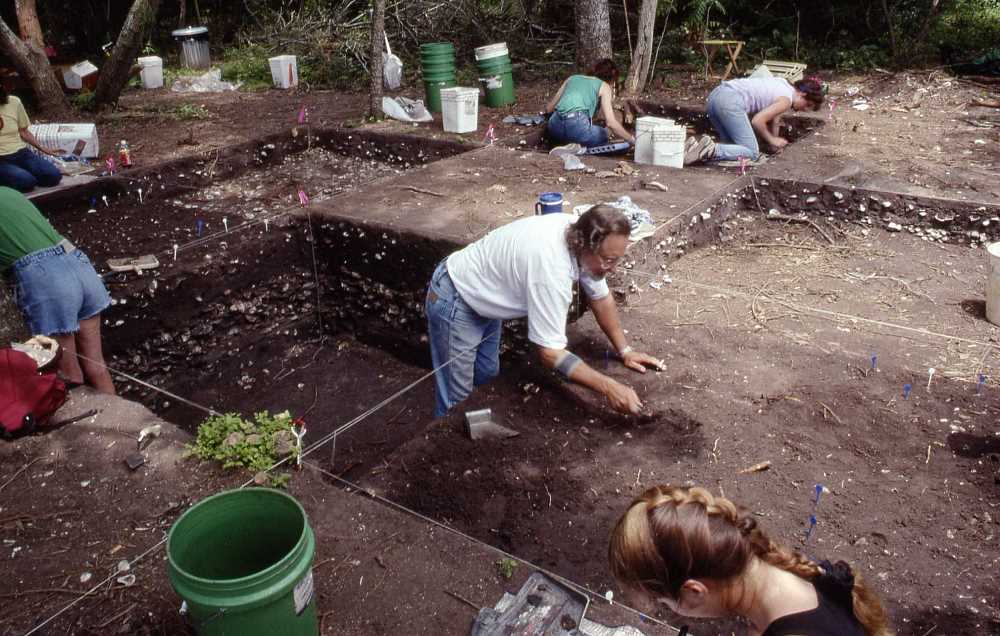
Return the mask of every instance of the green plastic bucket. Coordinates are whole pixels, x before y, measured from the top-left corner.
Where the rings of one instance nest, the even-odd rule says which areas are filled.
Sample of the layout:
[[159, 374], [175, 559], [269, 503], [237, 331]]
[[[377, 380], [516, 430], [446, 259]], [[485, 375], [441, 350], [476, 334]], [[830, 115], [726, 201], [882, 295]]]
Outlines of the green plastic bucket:
[[423, 64], [421, 68], [422, 74], [425, 78], [430, 75], [435, 75], [448, 74], [453, 76], [457, 70], [453, 61], [449, 63], [443, 63]]
[[192, 506], [171, 527], [167, 545], [169, 578], [176, 592], [182, 597], [188, 621], [199, 636], [269, 636], [275, 634], [286, 636], [316, 636], [318, 628], [311, 567], [315, 549], [315, 539], [304, 510], [295, 499], [283, 492], [264, 488], [246, 488], [213, 495]]
[[420, 51], [422, 55], [426, 53], [438, 53], [445, 52], [454, 53], [454, 45], [449, 42], [433, 42], [431, 43], [425, 43], [420, 45]]
[[441, 112], [441, 89], [455, 87], [457, 83], [453, 75], [450, 79], [433, 80], [429, 81], [425, 78], [424, 84], [425, 88], [426, 106], [429, 112]]
[[516, 102], [511, 62], [509, 57], [505, 55], [498, 56], [476, 61], [480, 81], [485, 89], [485, 101], [487, 106], [494, 107], [501, 107]]

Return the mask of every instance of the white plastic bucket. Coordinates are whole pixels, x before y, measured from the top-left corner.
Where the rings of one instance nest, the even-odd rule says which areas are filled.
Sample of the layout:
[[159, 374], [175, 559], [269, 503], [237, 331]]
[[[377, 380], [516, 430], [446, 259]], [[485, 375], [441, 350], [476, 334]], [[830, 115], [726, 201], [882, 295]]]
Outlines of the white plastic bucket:
[[652, 133], [652, 164], [659, 166], [664, 166], [683, 169], [686, 134], [684, 128], [676, 127], [674, 130], [657, 130]]
[[479, 92], [478, 88], [455, 87], [440, 89], [443, 126], [444, 131], [456, 133], [466, 133], [475, 131], [478, 126], [478, 110]]
[[636, 119], [636, 140], [634, 158], [635, 162], [641, 164], [654, 164], [653, 134], [657, 132], [666, 132], [684, 129], [675, 125], [673, 119], [653, 117], [641, 117]]
[[83, 88], [83, 82], [86, 77], [98, 72], [98, 68], [88, 61], [83, 61], [72, 66], [63, 73], [64, 82], [67, 88], [73, 90], [79, 90]]
[[144, 89], [150, 89], [160, 88], [164, 85], [163, 76], [163, 62], [161, 58], [156, 56], [149, 56], [145, 57], [139, 57], [137, 61], [141, 68], [140, 73], [140, 79]]
[[989, 321], [995, 325], [1000, 326], [1000, 242], [994, 242], [987, 246], [988, 257], [990, 262], [986, 296], [986, 316]]
[[477, 61], [496, 57], [504, 56], [509, 54], [506, 42], [497, 43], [483, 46], [475, 49], [475, 58]]
[[90, 123], [62, 124], [55, 123], [51, 124], [35, 124], [29, 126], [29, 130], [44, 148], [57, 148], [68, 154], [72, 154], [89, 159], [98, 157], [100, 153], [96, 126]]
[[269, 61], [274, 87], [282, 89], [288, 89], [297, 86], [298, 82], [297, 65], [296, 55], [282, 55], [270, 58]]

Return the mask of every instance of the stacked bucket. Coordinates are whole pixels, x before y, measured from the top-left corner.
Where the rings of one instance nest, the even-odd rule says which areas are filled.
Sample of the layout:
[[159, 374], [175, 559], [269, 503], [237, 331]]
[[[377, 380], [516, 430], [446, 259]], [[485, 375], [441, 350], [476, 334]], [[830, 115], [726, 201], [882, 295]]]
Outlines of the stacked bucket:
[[512, 66], [507, 47], [505, 42], [475, 48], [475, 55], [479, 78], [485, 90], [485, 101], [487, 106], [496, 108], [508, 105], [515, 102]]
[[454, 47], [449, 41], [422, 44], [420, 48], [422, 73], [425, 87], [426, 103], [427, 109], [432, 112], [441, 112], [441, 89], [456, 86], [456, 72]]

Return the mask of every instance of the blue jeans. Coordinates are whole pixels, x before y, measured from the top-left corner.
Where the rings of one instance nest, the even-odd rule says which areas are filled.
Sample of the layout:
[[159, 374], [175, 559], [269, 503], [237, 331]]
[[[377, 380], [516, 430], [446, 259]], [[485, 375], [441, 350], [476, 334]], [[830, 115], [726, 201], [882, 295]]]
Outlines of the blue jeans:
[[77, 249], [67, 250], [67, 242], [40, 250], [23, 256], [13, 263], [12, 269], [15, 279], [15, 302], [24, 315], [31, 333], [46, 335], [76, 333], [79, 329], [79, 323], [100, 313], [110, 305], [111, 299], [100, 276], [96, 272], [86, 254]]
[[453, 359], [449, 365], [435, 372], [436, 403], [435, 408], [435, 417], [442, 417], [455, 405], [468, 397], [474, 387], [487, 383], [499, 374], [499, 351], [501, 328], [501, 320], [484, 318], [471, 309], [459, 295], [447, 271], [446, 262], [442, 261], [435, 270], [429, 286], [425, 305], [428, 322], [432, 361], [435, 369]]
[[712, 159], [721, 161], [726, 160], [737, 160], [742, 156], [756, 162], [760, 155], [759, 146], [742, 98], [735, 90], [721, 84], [710, 93], [707, 104], [707, 114], [719, 137]]
[[53, 164], [32, 152], [27, 146], [12, 154], [0, 156], [0, 185], [10, 187], [25, 193], [32, 190], [37, 186], [48, 187], [60, 184], [62, 176], [58, 168]]
[[578, 143], [585, 147], [604, 145], [608, 142], [608, 130], [603, 127], [594, 125], [587, 113], [582, 111], [575, 111], [568, 113], [561, 113], [557, 111], [550, 116], [547, 126], [547, 136], [551, 142], [557, 144]]

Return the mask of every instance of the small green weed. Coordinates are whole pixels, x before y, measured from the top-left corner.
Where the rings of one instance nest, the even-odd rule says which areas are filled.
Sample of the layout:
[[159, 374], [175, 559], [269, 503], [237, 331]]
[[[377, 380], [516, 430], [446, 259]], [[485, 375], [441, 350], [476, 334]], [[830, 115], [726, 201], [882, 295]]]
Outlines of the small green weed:
[[496, 561], [495, 564], [498, 574], [505, 579], [511, 579], [518, 564], [516, 560], [509, 558], [503, 558]]
[[77, 109], [83, 111], [89, 111], [94, 109], [94, 103], [95, 93], [89, 90], [84, 90], [70, 97], [71, 104]]
[[[254, 414], [253, 420], [244, 420], [238, 414], [229, 413], [208, 418], [199, 426], [196, 440], [187, 446], [186, 455], [220, 462], [225, 469], [244, 468], [256, 473], [268, 469], [285, 456], [297, 457], [298, 449], [291, 428], [294, 422], [288, 411], [273, 415], [265, 411]], [[290, 478], [287, 474], [270, 475], [270, 486], [284, 487]]]
[[184, 103], [179, 105], [170, 111], [170, 115], [174, 118], [182, 121], [207, 119], [210, 115], [209, 111], [204, 107], [200, 105], [188, 103]]

